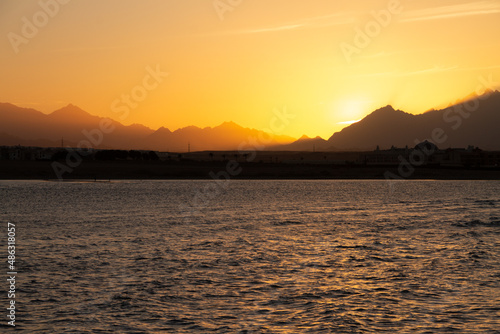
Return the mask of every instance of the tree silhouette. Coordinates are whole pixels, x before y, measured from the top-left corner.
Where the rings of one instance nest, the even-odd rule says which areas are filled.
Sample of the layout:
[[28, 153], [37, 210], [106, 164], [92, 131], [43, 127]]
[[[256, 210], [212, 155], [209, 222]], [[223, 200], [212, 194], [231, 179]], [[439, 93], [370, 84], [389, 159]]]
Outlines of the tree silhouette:
[[133, 160], [138, 160], [142, 159], [142, 155], [141, 152], [140, 152], [136, 150], [130, 150], [128, 153], [128, 157]]
[[149, 154], [149, 159], [152, 161], [158, 161], [159, 159], [159, 158], [156, 152], [152, 151], [150, 151]]
[[66, 150], [59, 150], [52, 156], [52, 160], [55, 161], [66, 159], [66, 157], [68, 153]]

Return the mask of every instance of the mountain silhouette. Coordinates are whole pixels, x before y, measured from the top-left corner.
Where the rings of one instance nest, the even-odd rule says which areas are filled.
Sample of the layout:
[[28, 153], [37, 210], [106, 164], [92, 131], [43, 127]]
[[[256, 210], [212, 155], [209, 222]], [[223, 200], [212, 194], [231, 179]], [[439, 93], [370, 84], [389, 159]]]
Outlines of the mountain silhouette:
[[[103, 118], [92, 115], [77, 107], [71, 104], [55, 111], [47, 115], [38, 111], [33, 109], [21, 108], [11, 104], [5, 103], [0, 103], [0, 133], [5, 137], [8, 135], [16, 137], [22, 140], [18, 144], [33, 146], [60, 146], [63, 138], [66, 146], [70, 145], [74, 147], [84, 140], [89, 141], [89, 137], [84, 134], [84, 130], [90, 133], [95, 129], [99, 129], [100, 123]], [[129, 145], [133, 145], [140, 140], [154, 131], [144, 127], [139, 127], [135, 125], [129, 126], [125, 126], [115, 121], [110, 120], [111, 124], [115, 129], [111, 134], [104, 134], [101, 141], [97, 135], [94, 135], [94, 142], [99, 144], [92, 146], [103, 148], [124, 148]], [[1, 144], [6, 145], [12, 145], [13, 143], [6, 143], [2, 141]]]
[[[23, 108], [7, 103], [0, 103], [0, 145], [19, 145], [28, 146], [59, 147], [64, 138], [64, 146], [76, 147], [84, 141], [92, 143], [94, 148], [113, 149], [137, 149], [179, 152], [187, 152], [189, 144], [192, 151], [213, 150], [227, 150], [250, 149], [254, 148], [250, 142], [265, 143], [271, 145], [278, 145], [292, 142], [294, 138], [286, 136], [273, 136], [262, 131], [242, 127], [232, 122], [227, 122], [213, 128], [208, 127], [202, 128], [191, 126], [173, 131], [163, 127], [154, 130], [139, 124], [126, 126], [116, 121], [107, 120], [114, 131], [107, 133], [98, 130], [104, 118], [92, 115], [78, 107], [70, 104], [47, 115], [34, 109]], [[268, 143], [258, 138], [271, 139]]]
[[275, 136], [258, 130], [245, 128], [233, 122], [225, 122], [218, 126], [201, 128], [194, 126], [190, 126], [172, 131], [164, 127], [154, 130], [139, 124], [126, 126], [116, 121], [108, 120], [114, 130], [108, 133], [97, 133], [103, 118], [90, 114], [76, 106], [70, 104], [47, 115], [34, 109], [20, 107], [7, 103], [0, 103], [0, 145], [13, 145], [55, 147], [61, 146], [61, 140], [64, 139], [64, 146], [75, 147], [84, 141], [94, 140], [92, 147], [106, 149], [138, 149], [177, 152], [196, 151], [262, 149], [280, 151], [359, 151], [372, 150], [378, 147], [384, 149], [392, 147], [412, 147], [425, 140], [433, 141], [433, 136], [439, 135], [440, 142], [435, 142], [439, 148], [476, 146], [484, 150], [500, 150], [500, 92], [495, 91], [476, 98], [467, 97], [462, 102], [440, 110], [431, 110], [422, 114], [415, 115], [387, 106], [376, 110], [361, 120], [335, 133], [328, 140], [304, 136], [297, 140], [287, 136]]
[[500, 122], [500, 92], [496, 91], [474, 98], [470, 98], [462, 103], [457, 104], [441, 110], [433, 110], [417, 115], [408, 114], [400, 110], [395, 110], [390, 106], [383, 107], [373, 112], [360, 121], [351, 125], [332, 135], [328, 140], [329, 144], [339, 150], [373, 150], [378, 146], [382, 149], [386, 149], [392, 146], [401, 147], [413, 147], [419, 142], [426, 140], [433, 141], [433, 135], [440, 139], [441, 143], [436, 143], [439, 148], [476, 146], [484, 150], [500, 150], [500, 134], [498, 130]]
[[302, 136], [302, 137], [292, 143], [284, 145], [276, 146], [271, 146], [266, 149], [272, 151], [298, 151], [296, 152], [303, 151], [301, 152], [308, 151], [335, 151], [336, 149], [326, 140], [318, 136], [314, 138], [311, 138], [305, 135]]
[[[155, 150], [159, 150], [167, 145], [169, 151], [185, 151], [189, 144], [191, 151], [222, 150], [255, 149], [254, 141], [260, 146], [262, 144], [274, 145], [286, 143], [293, 141], [293, 137], [283, 136], [274, 136], [258, 130], [245, 128], [233, 122], [225, 122], [220, 125], [212, 128], [210, 127], [201, 128], [194, 126], [190, 126], [173, 131], [163, 127], [154, 132], [144, 140], [148, 147]], [[272, 138], [268, 144], [267, 141], [270, 138]]]
[[76, 106], [70, 104], [55, 111], [48, 115], [48, 118], [55, 122], [64, 123], [71, 123], [77, 120], [81, 124], [91, 124], [96, 121], [100, 121], [98, 116], [94, 116], [88, 113]]

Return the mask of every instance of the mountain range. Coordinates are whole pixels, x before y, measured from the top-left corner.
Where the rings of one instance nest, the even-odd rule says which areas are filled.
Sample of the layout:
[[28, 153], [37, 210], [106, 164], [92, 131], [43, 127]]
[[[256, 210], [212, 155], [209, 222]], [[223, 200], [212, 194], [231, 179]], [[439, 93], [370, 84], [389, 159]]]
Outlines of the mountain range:
[[294, 142], [280, 147], [275, 146], [269, 149], [278, 150], [303, 151], [359, 151], [372, 150], [378, 147], [382, 149], [388, 149], [392, 147], [413, 147], [419, 142], [426, 140], [434, 142], [433, 135], [441, 142], [436, 142], [437, 146], [443, 149], [448, 148], [462, 148], [470, 146], [478, 147], [484, 150], [500, 150], [500, 92], [492, 91], [480, 96], [466, 98], [462, 101], [440, 110], [433, 110], [417, 115], [410, 114], [400, 110], [396, 110], [391, 106], [386, 106], [374, 111], [360, 121], [350, 125], [335, 133], [327, 141], [319, 137], [309, 138], [305, 136]]
[[500, 150], [500, 92], [494, 91], [479, 97], [465, 99], [461, 102], [440, 110], [433, 110], [417, 115], [410, 114], [400, 110], [395, 110], [390, 106], [383, 107], [373, 112], [360, 121], [351, 125], [332, 135], [328, 140], [330, 144], [344, 150], [374, 149], [377, 145], [381, 148], [400, 147], [414, 147], [417, 143], [427, 139], [434, 142], [433, 138], [438, 138], [440, 142], [436, 142], [437, 146], [443, 149], [451, 147], [458, 148], [462, 147], [475, 146], [485, 150]]
[[[218, 126], [202, 128], [191, 126], [172, 131], [164, 127], [154, 130], [142, 125], [136, 124], [126, 126], [116, 121], [108, 120], [107, 128], [113, 128], [110, 132], [100, 131], [103, 118], [94, 116], [71, 104], [47, 115], [34, 109], [21, 108], [9, 103], [0, 103], [0, 145], [14, 145], [52, 147], [68, 146], [75, 147], [84, 140], [92, 143], [94, 148], [113, 149], [137, 149], [178, 152], [212, 150], [237, 150], [241, 143], [248, 143], [250, 138], [255, 138], [258, 144], [258, 138], [270, 138], [269, 134], [259, 130], [244, 128], [232, 122], [226, 122]], [[294, 138], [286, 136], [273, 136], [269, 143], [274, 146], [292, 142]], [[249, 144], [245, 144], [242, 148], [248, 148]]]
[[14, 145], [52, 147], [68, 146], [75, 147], [84, 140], [93, 138], [94, 148], [139, 149], [178, 152], [193, 151], [249, 149], [266, 142], [265, 150], [294, 151], [360, 151], [381, 148], [413, 146], [426, 139], [433, 141], [437, 138], [441, 142], [437, 143], [440, 148], [476, 146], [485, 150], [500, 150], [500, 92], [494, 91], [479, 97], [466, 99], [462, 102], [440, 110], [432, 110], [416, 116], [388, 106], [376, 110], [361, 120], [335, 133], [327, 140], [320, 137], [312, 138], [304, 136], [297, 140], [288, 136], [274, 136], [259, 130], [246, 128], [231, 122], [226, 122], [218, 126], [202, 128], [191, 126], [172, 131], [164, 127], [154, 130], [139, 124], [125, 125], [113, 120], [108, 121], [113, 130], [107, 133], [97, 131], [104, 118], [92, 115], [72, 104], [48, 114], [33, 109], [23, 108], [7, 103], [0, 103], [0, 145]]

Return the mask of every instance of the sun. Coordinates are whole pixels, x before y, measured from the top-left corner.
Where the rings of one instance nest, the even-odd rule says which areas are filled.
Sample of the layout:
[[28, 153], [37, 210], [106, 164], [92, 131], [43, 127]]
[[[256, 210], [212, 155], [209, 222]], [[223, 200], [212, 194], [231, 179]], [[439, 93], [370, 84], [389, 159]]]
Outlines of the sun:
[[351, 124], [356, 122], [363, 118], [366, 114], [369, 109], [370, 101], [366, 99], [354, 98], [344, 99], [332, 102], [330, 109], [330, 114], [333, 121], [337, 124]]

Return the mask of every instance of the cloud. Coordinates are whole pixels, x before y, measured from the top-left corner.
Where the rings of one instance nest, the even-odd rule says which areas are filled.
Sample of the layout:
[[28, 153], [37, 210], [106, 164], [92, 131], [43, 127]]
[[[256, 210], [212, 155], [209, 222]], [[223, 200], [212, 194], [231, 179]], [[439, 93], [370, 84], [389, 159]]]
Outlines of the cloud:
[[415, 52], [416, 51], [406, 49], [406, 50], [395, 51], [391, 52], [386, 52], [384, 51], [373, 54], [361, 55], [360, 54], [359, 58], [371, 59], [385, 57], [390, 57], [396, 55], [411, 53]]
[[274, 32], [290, 30], [294, 30], [306, 26], [303, 24], [290, 24], [292, 25], [287, 25], [271, 27], [255, 29], [243, 30], [237, 31], [233, 33], [237, 34], [254, 34], [259, 33]]
[[499, 69], [500, 67], [500, 65], [493, 65], [491, 66], [474, 67], [464, 68], [460, 68], [457, 70], [468, 71], [473, 71], [484, 70]]
[[473, 71], [490, 70], [499, 69], [500, 65], [492, 65], [490, 66], [466, 67], [453, 66], [445, 67], [441, 67], [437, 66], [430, 68], [420, 70], [404, 72], [400, 72], [390, 71], [384, 72], [368, 73], [364, 74], [354, 75], [356, 77], [377, 77], [381, 76], [390, 77], [402, 77], [419, 75], [428, 74], [432, 74], [445, 72], [452, 71]]
[[493, 14], [500, 13], [500, 2], [496, 1], [482, 1], [478, 2], [471, 2], [463, 4], [437, 7], [411, 11], [403, 15], [400, 22], [411, 22], [431, 20], [442, 19], [449, 19], [470, 16]]
[[51, 104], [58, 104], [67, 105], [68, 103], [69, 102], [57, 100], [59, 101], [53, 101], [39, 102], [21, 101], [17, 101], [11, 102], [12, 104], [20, 106], [22, 105], [25, 106], [37, 106]]
[[434, 66], [435, 67], [420, 70], [404, 72], [396, 72], [392, 71], [386, 72], [371, 73], [356, 75], [359, 77], [373, 77], [382, 76], [401, 77], [418, 75], [427, 74], [431, 74], [457, 70], [461, 69], [457, 66], [444, 67]]
[[354, 18], [346, 13], [337, 13], [328, 15], [306, 18], [292, 22], [284, 23], [279, 25], [249, 29], [229, 31], [218, 34], [226, 35], [256, 34], [279, 32], [303, 29], [335, 26], [355, 23], [354, 22]]
[[425, 74], [429, 74], [445, 72], [458, 69], [458, 66], [443, 67], [435, 66], [436, 67], [426, 69], [409, 72], [404, 73], [403, 76], [408, 76]]
[[58, 48], [50, 50], [50, 52], [57, 53], [67, 53], [65, 52], [74, 53], [86, 52], [97, 51], [112, 51], [124, 49], [131, 49], [138, 46], [134, 45], [130, 44], [132, 45], [117, 45], [95, 46], [90, 46], [86, 47], [82, 46], [78, 46], [66, 48]]

